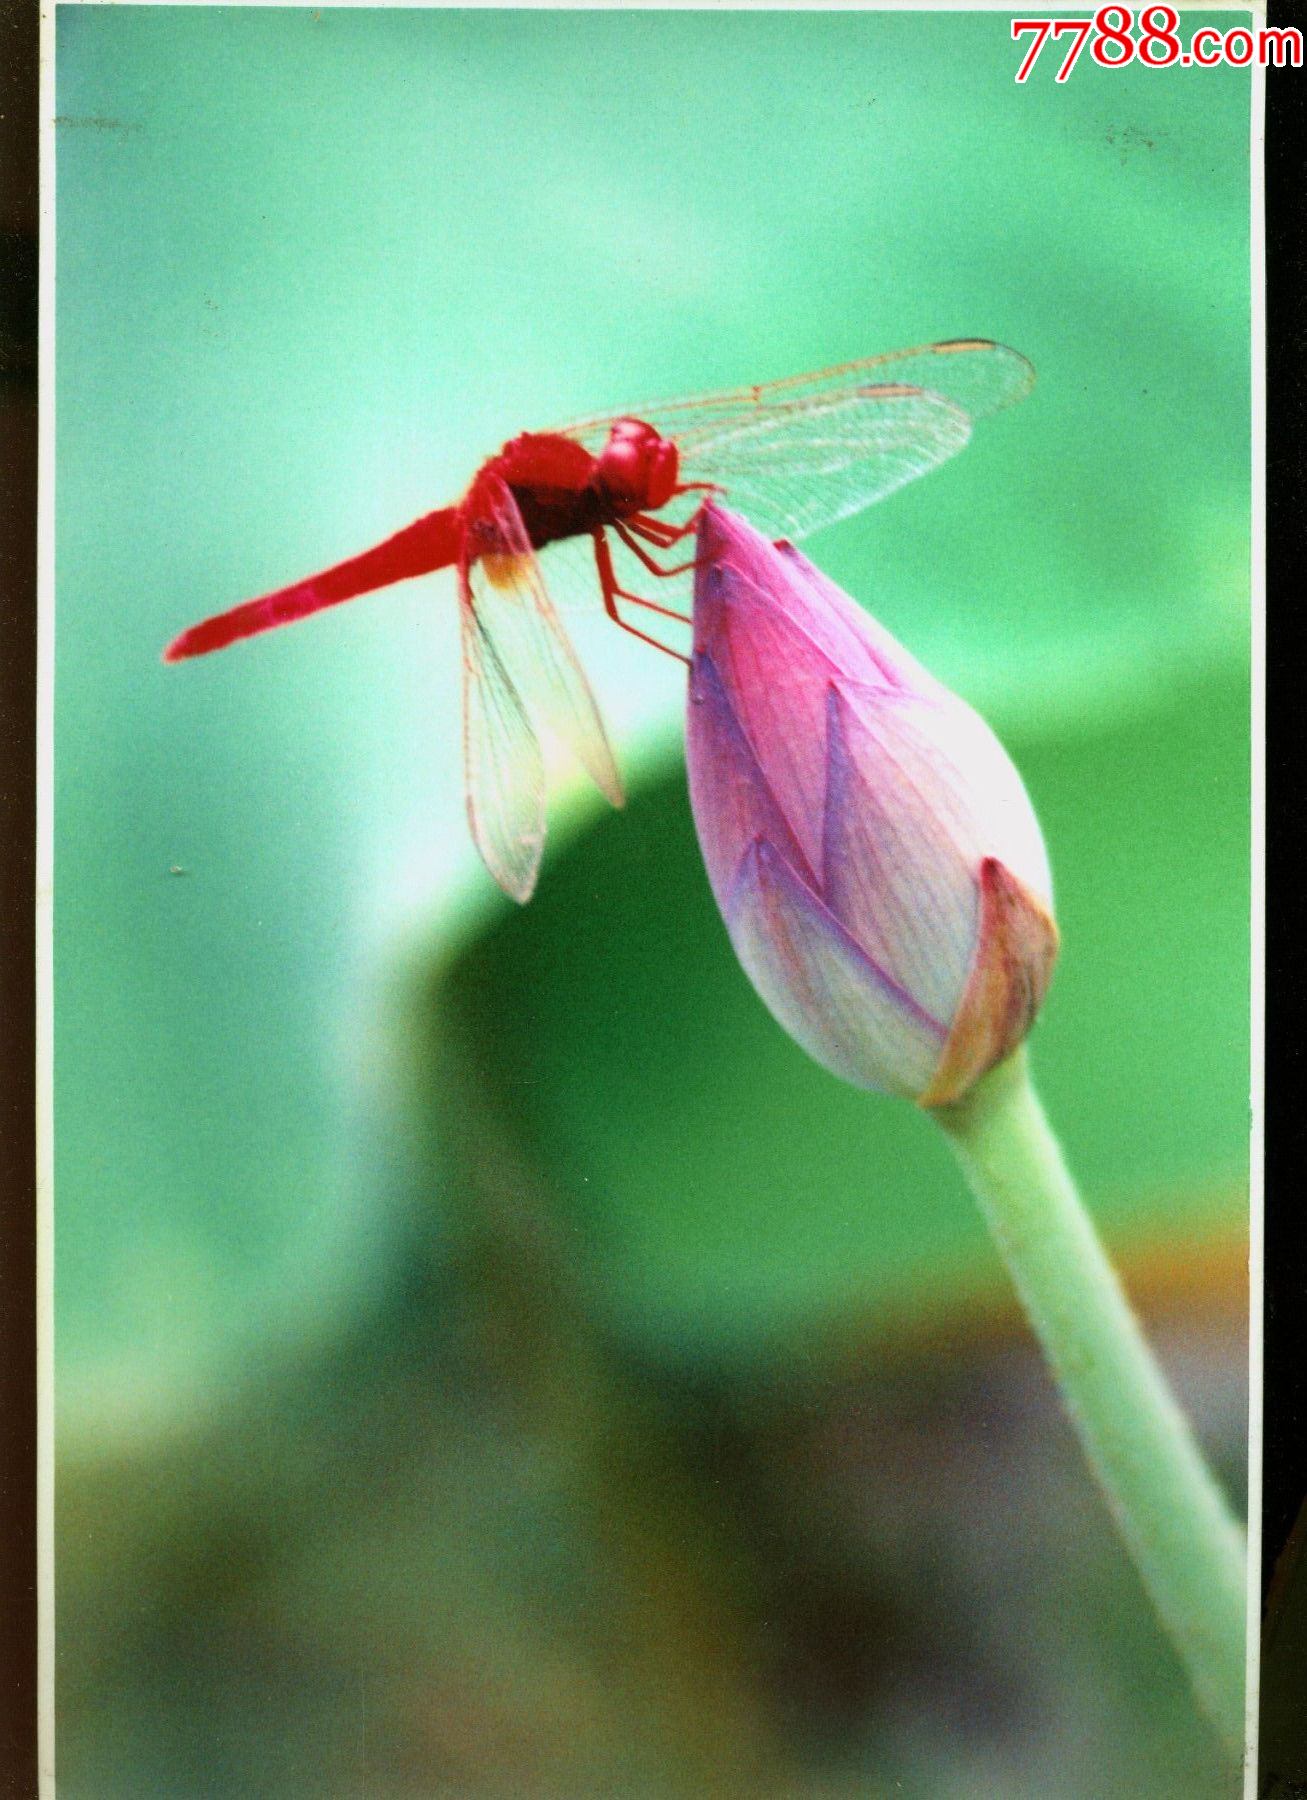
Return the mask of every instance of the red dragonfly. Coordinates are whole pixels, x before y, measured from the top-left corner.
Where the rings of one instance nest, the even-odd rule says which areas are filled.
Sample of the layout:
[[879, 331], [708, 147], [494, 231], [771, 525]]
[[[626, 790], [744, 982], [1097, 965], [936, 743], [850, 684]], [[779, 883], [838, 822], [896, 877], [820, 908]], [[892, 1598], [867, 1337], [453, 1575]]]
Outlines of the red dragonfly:
[[720, 494], [770, 537], [799, 538], [863, 509], [963, 449], [975, 419], [1024, 397], [1035, 377], [1023, 356], [989, 341], [968, 338], [872, 357], [815, 373], [515, 436], [483, 464], [460, 500], [422, 517], [371, 549], [300, 581], [205, 620], [180, 634], [163, 653], [169, 663], [201, 655], [381, 587], [450, 566], [456, 571], [462, 644], [466, 798], [470, 831], [487, 868], [507, 894], [524, 903], [534, 890], [545, 836], [545, 770], [536, 728], [545, 728], [569, 746], [612, 805], [623, 803], [620, 777], [596, 703], [546, 584], [565, 572], [559, 551], [578, 540], [590, 556], [603, 607], [617, 625], [661, 649], [669, 648], [626, 616], [630, 608], [688, 623], [684, 614], [625, 585], [614, 554], [627, 553], [647, 575], [667, 580], [693, 568], [693, 558], [668, 565], [657, 560], [692, 534], [705, 499]]

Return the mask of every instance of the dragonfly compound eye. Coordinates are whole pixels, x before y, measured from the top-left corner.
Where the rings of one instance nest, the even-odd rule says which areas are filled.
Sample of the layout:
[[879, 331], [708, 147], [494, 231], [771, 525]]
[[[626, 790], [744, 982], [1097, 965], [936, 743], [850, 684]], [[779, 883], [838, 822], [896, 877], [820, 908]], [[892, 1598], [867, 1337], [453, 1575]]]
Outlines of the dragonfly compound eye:
[[604, 485], [613, 500], [633, 507], [658, 509], [669, 499], [676, 484], [678, 461], [676, 447], [650, 426], [638, 420], [627, 418], [614, 423], [599, 459]]

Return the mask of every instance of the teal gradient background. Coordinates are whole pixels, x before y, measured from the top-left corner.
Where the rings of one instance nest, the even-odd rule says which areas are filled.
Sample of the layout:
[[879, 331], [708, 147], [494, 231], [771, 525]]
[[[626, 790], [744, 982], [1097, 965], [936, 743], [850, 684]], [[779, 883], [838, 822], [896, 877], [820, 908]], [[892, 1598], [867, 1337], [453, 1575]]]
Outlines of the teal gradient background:
[[[809, 1066], [763, 1015], [731, 960], [695, 863], [679, 762], [682, 686], [676, 666], [616, 634], [598, 612], [569, 619], [634, 790], [621, 817], [577, 787], [561, 792], [538, 900], [517, 915], [470, 851], [462, 810], [453, 586], [444, 577], [380, 594], [221, 656], [167, 669], [161, 646], [187, 623], [364, 547], [451, 498], [512, 432], [645, 399], [750, 382], [937, 338], [982, 334], [1012, 344], [1036, 364], [1032, 398], [986, 426], [958, 461], [804, 547], [939, 673], [983, 710], [1012, 748], [1045, 820], [1066, 952], [1035, 1052], [1045, 1094], [1109, 1233], [1130, 1244], [1242, 1243], [1248, 1129], [1249, 81], [1245, 71], [1102, 71], [1087, 58], [1057, 87], [1051, 49], [1024, 87], [1006, 14], [368, 11], [63, 5], [57, 14], [56, 1363], [68, 1517], [68, 1794], [353, 1792], [315, 1722], [317, 1629], [282, 1596], [308, 1674], [261, 1712], [238, 1633], [202, 1672], [160, 1624], [116, 1660], [86, 1621], [107, 1619], [137, 1567], [182, 1611], [196, 1563], [183, 1548], [216, 1519], [280, 1509], [308, 1520], [317, 1501], [279, 1486], [306, 1422], [393, 1390], [384, 1321], [410, 1315], [442, 1329], [471, 1293], [505, 1332], [522, 1296], [466, 1280], [467, 1194], [511, 1153], [541, 1186], [601, 1362], [596, 1416], [623, 1417], [605, 1355], [744, 1381], [764, 1409], [782, 1368], [835, 1319], [857, 1329], [896, 1308], [940, 1318], [997, 1278], [974, 1218], [926, 1121], [843, 1089]], [[340, 1592], [320, 1591], [322, 1621], [368, 1591], [382, 1637], [400, 1623], [409, 1582], [432, 1595], [458, 1537], [462, 1584], [431, 1618], [458, 1634], [481, 1602], [486, 1557], [458, 1528], [396, 1522], [381, 1490], [411, 1479], [439, 1518], [480, 1517], [512, 1426], [472, 1424], [459, 1463], [421, 1467], [388, 1437], [361, 1453], [350, 1503], [386, 1551], [340, 1550]], [[1157, 1757], [1153, 1794], [1222, 1792], [1181, 1696], [1157, 1702], [1163, 1725], [1097, 1721], [1118, 1754]], [[594, 1762], [553, 1768], [562, 1791], [702, 1792], [667, 1748], [626, 1773], [590, 1738]], [[439, 1778], [437, 1750], [376, 1775], [375, 1792], [531, 1791], [519, 1767]], [[918, 1793], [978, 1791], [901, 1749], [850, 1767], [891, 1769]], [[203, 1473], [204, 1458], [246, 1458], [239, 1505]], [[509, 1600], [485, 1601], [488, 1634], [516, 1644]], [[216, 1705], [226, 1748], [198, 1752], [195, 1721]], [[543, 1664], [507, 1649], [498, 1693]], [[232, 1580], [258, 1595], [264, 1564], [236, 1553]], [[1123, 1654], [1165, 1659], [1144, 1618]], [[443, 1348], [411, 1352], [436, 1391]], [[178, 1498], [162, 1520], [140, 1496], [155, 1488]]]

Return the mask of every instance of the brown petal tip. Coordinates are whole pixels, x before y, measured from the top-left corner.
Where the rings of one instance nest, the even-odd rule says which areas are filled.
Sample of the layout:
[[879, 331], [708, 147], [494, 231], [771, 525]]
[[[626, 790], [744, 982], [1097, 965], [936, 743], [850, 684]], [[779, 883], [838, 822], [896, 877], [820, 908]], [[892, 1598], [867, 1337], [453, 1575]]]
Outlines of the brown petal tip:
[[968, 982], [934, 1077], [918, 1103], [926, 1108], [957, 1102], [984, 1073], [1011, 1053], [1025, 1039], [1047, 991], [1058, 949], [1058, 931], [1046, 906], [998, 860], [985, 858], [979, 875], [980, 913], [977, 948]]

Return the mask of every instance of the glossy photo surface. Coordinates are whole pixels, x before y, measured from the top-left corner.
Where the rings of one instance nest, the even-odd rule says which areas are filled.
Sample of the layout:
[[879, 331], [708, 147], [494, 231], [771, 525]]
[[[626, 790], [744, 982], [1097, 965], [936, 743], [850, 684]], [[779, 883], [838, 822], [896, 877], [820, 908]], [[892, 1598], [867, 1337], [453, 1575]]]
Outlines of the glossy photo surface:
[[[1232, 1799], [1234, 1791], [1087, 1477], [974, 1206], [920, 1110], [832, 1079], [779, 1030], [733, 956], [694, 831], [685, 768], [686, 668], [606, 617], [592, 537], [531, 542], [626, 798], [619, 812], [545, 728], [537, 773], [550, 820], [528, 906], [501, 893], [468, 832], [458, 568], [414, 577], [175, 666], [159, 654], [182, 630], [346, 561], [459, 497], [514, 437], [580, 419], [602, 429], [658, 395], [716, 395], [908, 346], [984, 338], [1028, 360], [1035, 384], [920, 479], [802, 538], [802, 555], [993, 727], [1038, 814], [1056, 891], [1061, 958], [1028, 1048], [1087, 1201], [1214, 1463], [1241, 1504], [1246, 1468], [1250, 500], [1249, 73], [1040, 63], [1023, 84], [1006, 14], [65, 6], [57, 28], [55, 1129], [59, 1772], [68, 1799], [764, 1795]], [[625, 615], [688, 654], [689, 633], [632, 608]], [[647, 600], [689, 590], [621, 578]]]

